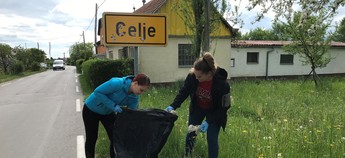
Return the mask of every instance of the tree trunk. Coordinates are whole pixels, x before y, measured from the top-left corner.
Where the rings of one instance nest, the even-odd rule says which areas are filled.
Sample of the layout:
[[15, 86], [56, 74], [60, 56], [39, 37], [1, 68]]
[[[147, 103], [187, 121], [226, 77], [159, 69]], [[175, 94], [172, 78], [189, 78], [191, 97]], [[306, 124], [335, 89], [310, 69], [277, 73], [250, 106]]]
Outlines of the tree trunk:
[[198, 58], [200, 55], [201, 50], [202, 34], [203, 30], [202, 17], [203, 9], [202, 11], [203, 6], [201, 1], [193, 1], [193, 10], [195, 18], [196, 34], [194, 38], [195, 38], [195, 50], [194, 54], [195, 58]]
[[318, 86], [320, 83], [320, 79], [317, 74], [315, 70], [315, 67], [313, 63], [312, 68], [312, 76], [315, 86]]

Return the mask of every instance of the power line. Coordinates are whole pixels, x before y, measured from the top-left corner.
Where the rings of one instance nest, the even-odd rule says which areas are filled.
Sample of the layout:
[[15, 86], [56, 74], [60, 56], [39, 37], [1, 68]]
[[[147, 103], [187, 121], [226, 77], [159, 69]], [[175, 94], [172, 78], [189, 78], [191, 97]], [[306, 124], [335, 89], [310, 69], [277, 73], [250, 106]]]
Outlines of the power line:
[[[84, 31], [88, 31], [88, 30], [93, 22], [94, 19], [95, 21], [95, 16], [93, 16], [92, 19], [89, 24], [86, 30]], [[99, 5], [97, 9], [98, 9], [103, 5], [106, 0], [105, 0], [100, 4], [102, 5]]]
[[[94, 15], [91, 20], [86, 30], [85, 31], [85, 32], [88, 31], [90, 27], [94, 21], [95, 19], [96, 21], [95, 16], [96, 15]], [[102, 5], [99, 5], [97, 9], [98, 9], [103, 5], [106, 0], [105, 0], [100, 4]], [[81, 39], [81, 36], [78, 41], [78, 44]]]

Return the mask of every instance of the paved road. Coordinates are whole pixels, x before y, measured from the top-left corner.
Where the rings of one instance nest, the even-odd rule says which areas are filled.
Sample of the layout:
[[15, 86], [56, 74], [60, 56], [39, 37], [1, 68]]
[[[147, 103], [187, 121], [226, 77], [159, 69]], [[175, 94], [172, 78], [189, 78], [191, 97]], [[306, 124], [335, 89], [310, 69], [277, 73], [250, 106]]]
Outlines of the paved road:
[[81, 112], [78, 112], [77, 100], [79, 99], [82, 105], [83, 98], [75, 68], [67, 66], [65, 71], [54, 71], [50, 70], [37, 74], [5, 83], [0, 84], [0, 158], [74, 158], [83, 154], [77, 153], [77, 148], [82, 149], [82, 145], [77, 147], [77, 137], [84, 134], [84, 130]]

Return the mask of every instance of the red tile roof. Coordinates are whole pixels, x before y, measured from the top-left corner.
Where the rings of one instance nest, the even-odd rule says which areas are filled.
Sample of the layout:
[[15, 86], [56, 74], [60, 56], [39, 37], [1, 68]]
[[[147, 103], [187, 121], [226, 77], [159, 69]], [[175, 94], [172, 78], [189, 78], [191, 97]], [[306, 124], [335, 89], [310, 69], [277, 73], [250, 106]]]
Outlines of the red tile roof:
[[[293, 41], [272, 41], [254, 40], [239, 40], [231, 42], [231, 46], [234, 47], [264, 47], [281, 46], [286, 45], [291, 43]], [[343, 42], [331, 42], [331, 46], [334, 47], [345, 47], [345, 43]]]
[[145, 4], [141, 7], [133, 12], [134, 13], [155, 13], [164, 5], [167, 0], [151, 0], [151, 1]]

